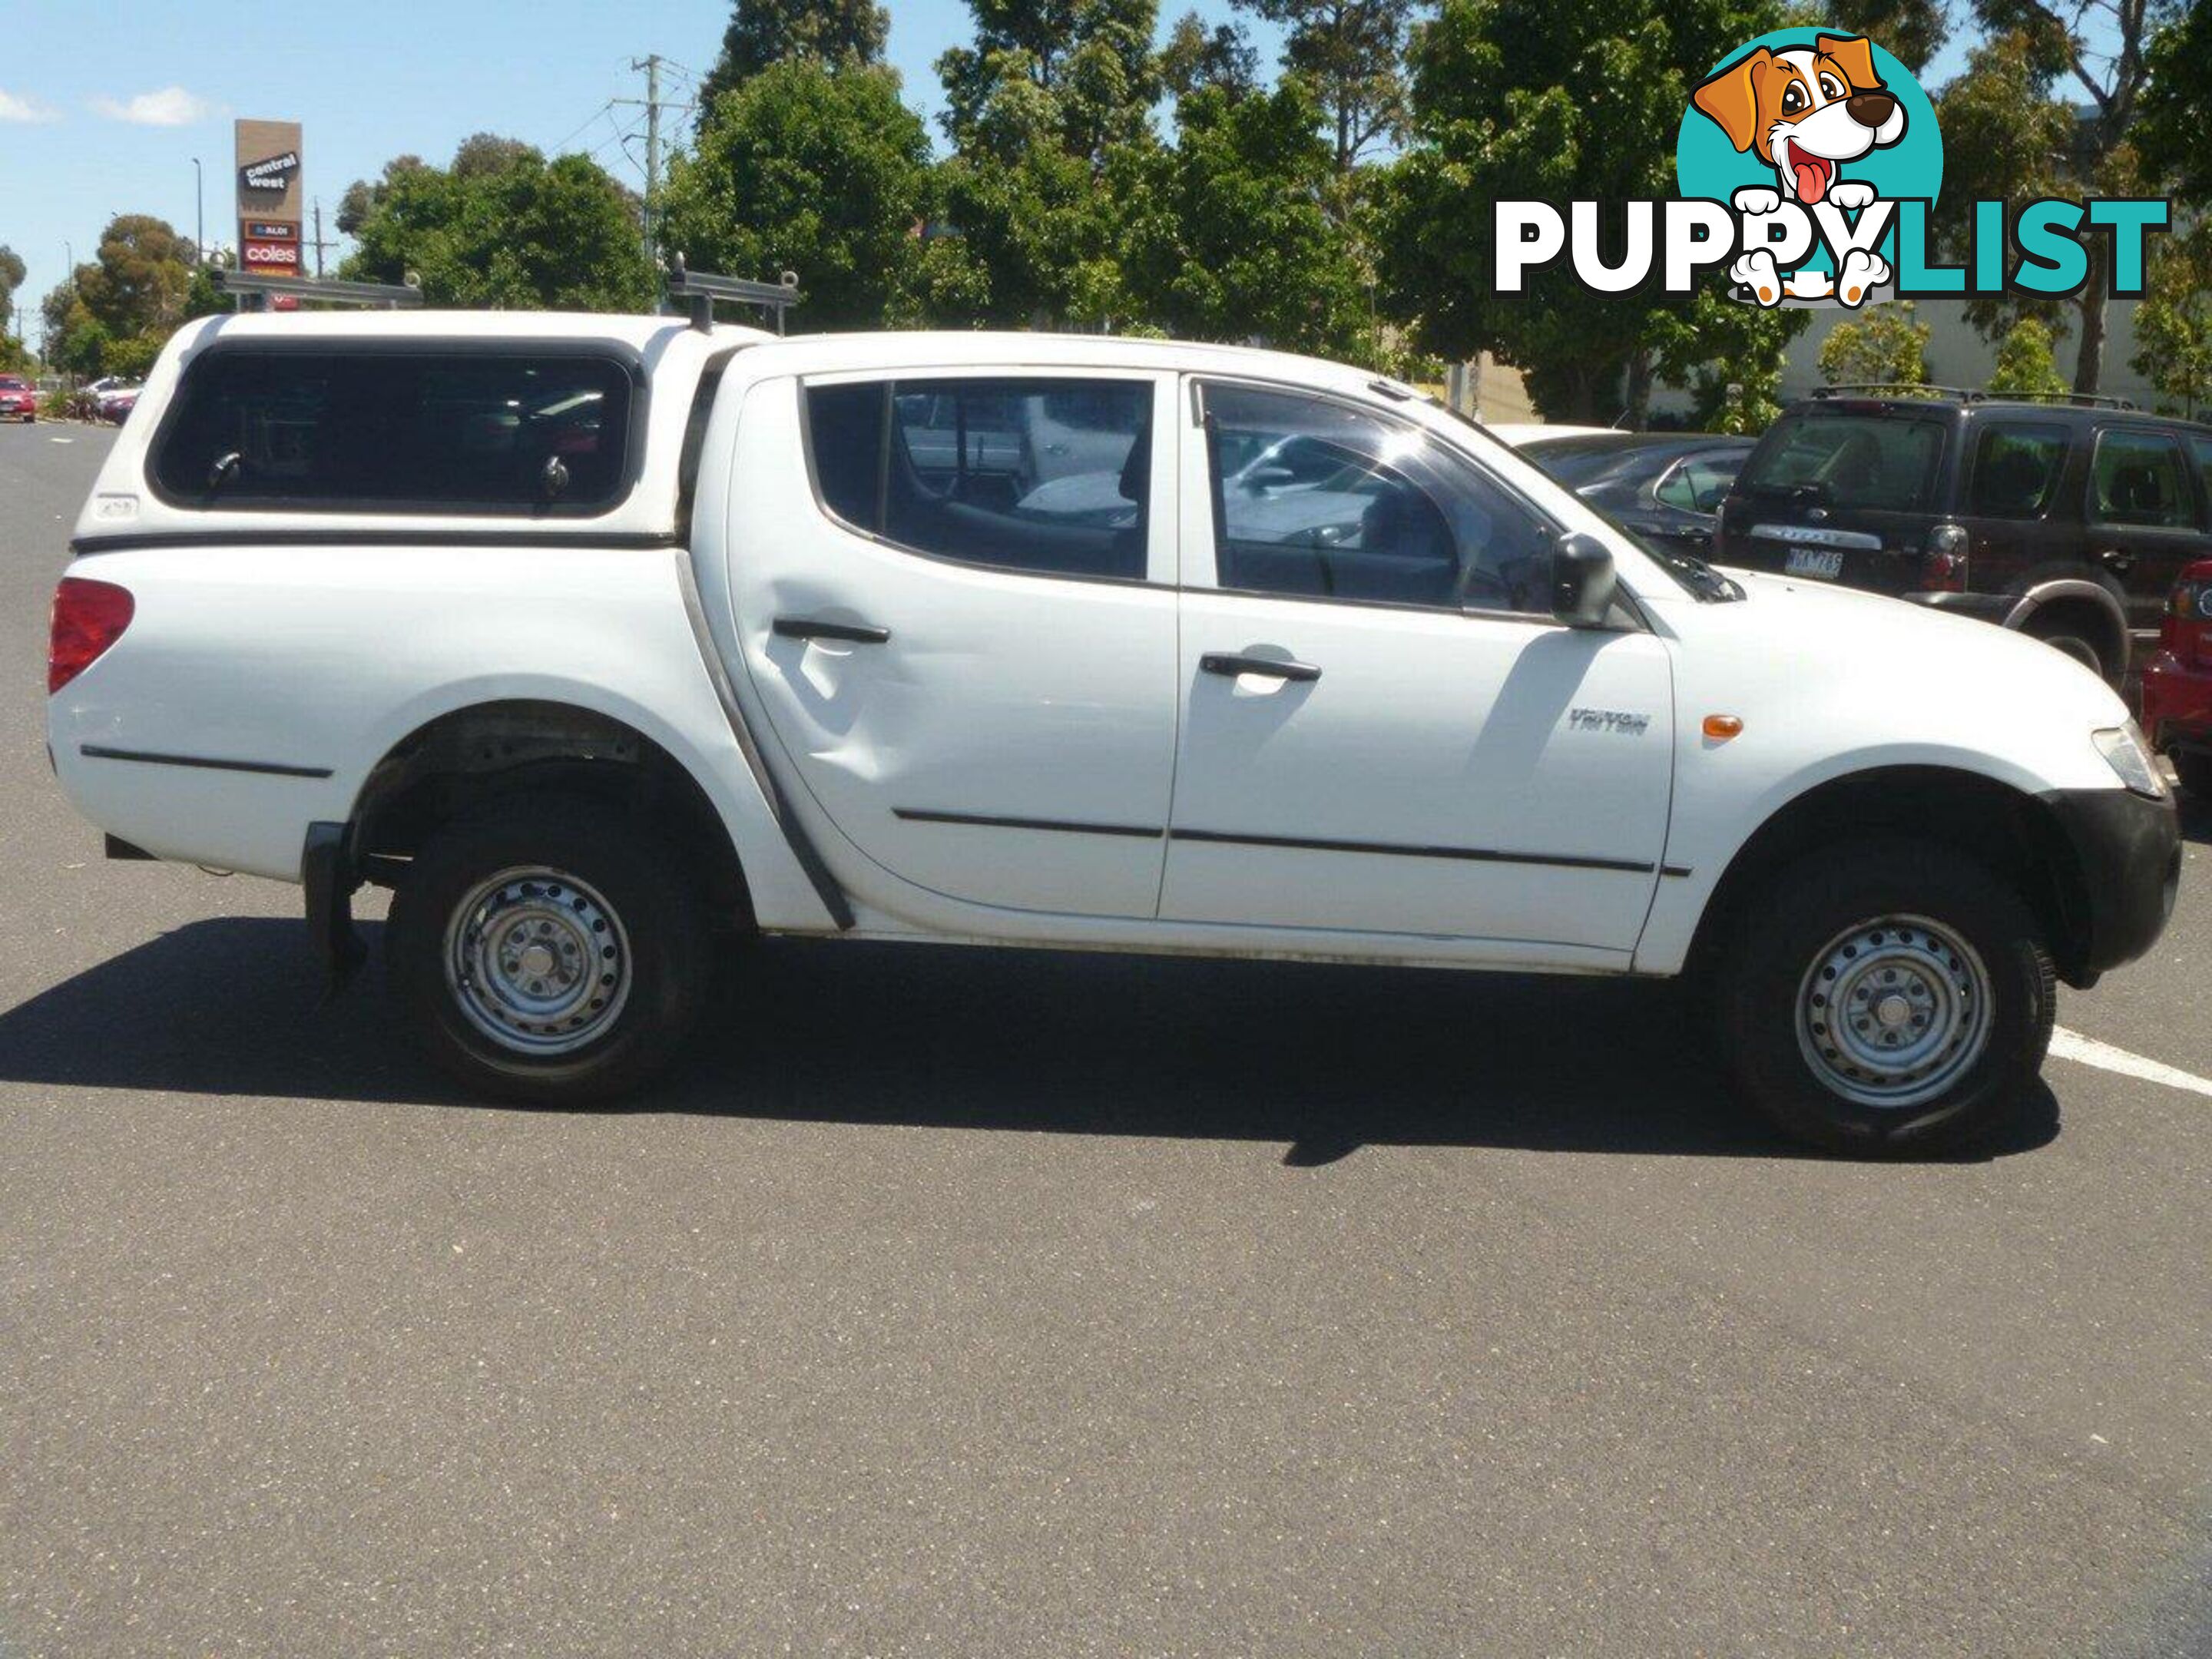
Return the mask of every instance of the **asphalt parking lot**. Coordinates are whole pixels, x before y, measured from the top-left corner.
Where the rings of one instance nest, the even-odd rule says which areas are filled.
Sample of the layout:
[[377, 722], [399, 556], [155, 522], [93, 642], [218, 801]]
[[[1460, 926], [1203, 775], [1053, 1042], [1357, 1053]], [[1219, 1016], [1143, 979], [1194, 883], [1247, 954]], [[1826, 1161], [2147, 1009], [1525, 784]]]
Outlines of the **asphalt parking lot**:
[[1822, 1655], [2188, 1656], [2212, 1651], [2212, 823], [2194, 811], [2179, 913], [2152, 958], [2061, 1003], [2062, 1038], [2027, 1133], [1960, 1161], [1895, 1168], [1800, 1158], [1736, 1111], [1664, 994], [1629, 985], [845, 945], [769, 945], [732, 975], [710, 1039], [678, 1080], [634, 1109], [582, 1115], [487, 1108], [457, 1097], [415, 1058], [375, 975], [322, 1007], [293, 888], [168, 866], [109, 863], [48, 775], [40, 702], [47, 597], [107, 433], [0, 428], [0, 1656], [159, 1654]]

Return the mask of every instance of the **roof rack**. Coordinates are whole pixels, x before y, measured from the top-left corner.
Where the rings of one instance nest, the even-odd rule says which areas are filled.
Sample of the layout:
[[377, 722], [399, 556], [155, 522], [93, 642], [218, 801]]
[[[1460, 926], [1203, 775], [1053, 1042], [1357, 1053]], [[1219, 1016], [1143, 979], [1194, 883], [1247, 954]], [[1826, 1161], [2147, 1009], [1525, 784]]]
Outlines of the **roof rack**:
[[714, 306], [717, 301], [760, 307], [772, 316], [776, 333], [784, 334], [787, 311], [801, 301], [798, 275], [792, 271], [784, 271], [775, 283], [688, 270], [684, 256], [679, 252], [670, 257], [665, 291], [670, 300], [686, 301], [692, 327], [704, 332], [714, 326]]
[[217, 291], [233, 296], [240, 313], [266, 312], [276, 296], [287, 295], [327, 304], [386, 308], [418, 307], [424, 302], [418, 279], [411, 272], [404, 284], [382, 284], [241, 271], [219, 265], [211, 270], [211, 280]]
[[2067, 392], [1990, 392], [1982, 395], [1987, 399], [1994, 401], [2057, 402], [2073, 406], [2133, 410], [2139, 407], [2132, 400], [2111, 395]]
[[1966, 403], [1998, 402], [2060, 403], [2073, 406], [2133, 410], [2139, 407], [2133, 401], [2115, 396], [2067, 392], [1997, 392], [1905, 382], [1838, 383], [1814, 388], [1809, 397], [1820, 401], [1846, 394], [1902, 393], [1933, 399], [1954, 400]]
[[1980, 401], [1984, 394], [1975, 390], [1915, 382], [1863, 382], [1833, 384], [1814, 388], [1809, 395], [1814, 399], [1822, 400], [1842, 395], [1875, 392], [1900, 392], [1929, 398], [1947, 398], [1964, 402]]

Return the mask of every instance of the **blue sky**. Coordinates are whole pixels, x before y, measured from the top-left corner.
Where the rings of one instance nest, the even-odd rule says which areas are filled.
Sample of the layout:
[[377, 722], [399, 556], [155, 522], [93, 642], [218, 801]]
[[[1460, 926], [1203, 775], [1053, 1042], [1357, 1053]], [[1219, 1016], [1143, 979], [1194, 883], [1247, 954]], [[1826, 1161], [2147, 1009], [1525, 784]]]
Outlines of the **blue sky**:
[[[14, 246], [30, 269], [20, 298], [34, 320], [39, 300], [67, 274], [64, 243], [89, 259], [100, 228], [115, 212], [155, 212], [190, 235], [194, 216], [194, 155], [204, 163], [208, 239], [232, 240], [232, 118], [244, 117], [302, 121], [306, 193], [322, 198], [326, 220], [346, 185], [405, 152], [442, 161], [469, 133], [489, 130], [542, 146], [586, 151], [637, 185], [642, 176], [642, 111], [607, 100], [643, 97], [643, 76], [629, 70], [630, 59], [654, 52], [697, 74], [711, 67], [728, 14], [728, 0], [628, 0], [617, 4], [543, 3], [543, 0], [388, 0], [385, 4], [333, 5], [317, 0], [228, 0], [222, 6], [103, 3], [100, 0], [11, 0], [0, 9], [0, 242]], [[973, 32], [962, 0], [892, 0], [890, 52], [911, 100], [933, 117], [939, 104], [933, 59]], [[1209, 18], [1230, 15], [1225, 0], [1196, 0]], [[1272, 58], [1275, 34], [1261, 24], [1254, 33]], [[1180, 16], [1191, 0], [1166, 0], [1163, 17]], [[690, 82], [672, 74], [666, 91], [680, 99]]]
[[[67, 0], [9, 0], [0, 10], [0, 239], [24, 257], [30, 272], [20, 296], [29, 311], [66, 273], [64, 242], [89, 259], [100, 228], [115, 212], [151, 211], [190, 234], [195, 210], [192, 156], [204, 163], [208, 239], [231, 240], [233, 117], [301, 120], [306, 191], [331, 212], [346, 184], [406, 152], [443, 161], [469, 133], [489, 130], [541, 146], [587, 151], [635, 185], [642, 183], [642, 110], [608, 100], [644, 95], [631, 59], [655, 52], [693, 74], [710, 68], [728, 15], [728, 0], [619, 0], [616, 4], [544, 3], [544, 0], [397, 0], [354, 7], [312, 0], [229, 0], [219, 6]], [[891, 0], [890, 54], [911, 100], [933, 117], [940, 101], [932, 64], [941, 51], [972, 35], [963, 0]], [[1280, 36], [1267, 24], [1249, 25], [1270, 69]], [[1227, 0], [1195, 0], [1209, 20], [1230, 16]], [[1182, 15], [1193, 0], [1163, 0], [1163, 21]], [[668, 94], [681, 98], [690, 83], [680, 71], [668, 80]], [[1957, 64], [1940, 61], [1932, 82]]]

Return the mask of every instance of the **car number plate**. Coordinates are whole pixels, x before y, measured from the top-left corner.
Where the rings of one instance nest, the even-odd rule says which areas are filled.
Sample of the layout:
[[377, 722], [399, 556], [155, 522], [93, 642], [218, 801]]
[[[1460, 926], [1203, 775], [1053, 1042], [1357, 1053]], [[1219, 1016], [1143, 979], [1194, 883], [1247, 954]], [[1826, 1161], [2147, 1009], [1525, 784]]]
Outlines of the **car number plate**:
[[1811, 548], [1794, 548], [1787, 554], [1784, 574], [1829, 580], [1836, 580], [1841, 574], [1844, 556], [1843, 550]]

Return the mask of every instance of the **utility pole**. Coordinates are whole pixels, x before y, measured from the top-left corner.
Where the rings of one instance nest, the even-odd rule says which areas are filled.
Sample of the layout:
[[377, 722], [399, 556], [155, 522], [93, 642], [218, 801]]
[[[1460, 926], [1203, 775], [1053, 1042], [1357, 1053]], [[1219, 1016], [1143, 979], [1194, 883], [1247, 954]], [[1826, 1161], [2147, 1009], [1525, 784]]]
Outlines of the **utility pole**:
[[196, 222], [195, 252], [192, 263], [196, 267], [204, 263], [205, 256], [204, 244], [204, 171], [201, 158], [192, 157], [196, 182]]
[[618, 99], [611, 101], [634, 106], [642, 102], [647, 112], [647, 157], [643, 221], [646, 252], [657, 274], [660, 266], [659, 246], [661, 163], [660, 116], [665, 106], [660, 94], [660, 75], [665, 61], [659, 54], [631, 59], [630, 69], [641, 71], [647, 76], [647, 95], [644, 100]]
[[324, 256], [326, 246], [335, 246], [335, 242], [326, 242], [323, 235], [319, 197], [313, 201], [313, 221], [314, 234], [312, 244], [315, 256], [315, 275], [319, 280], [325, 275]]

